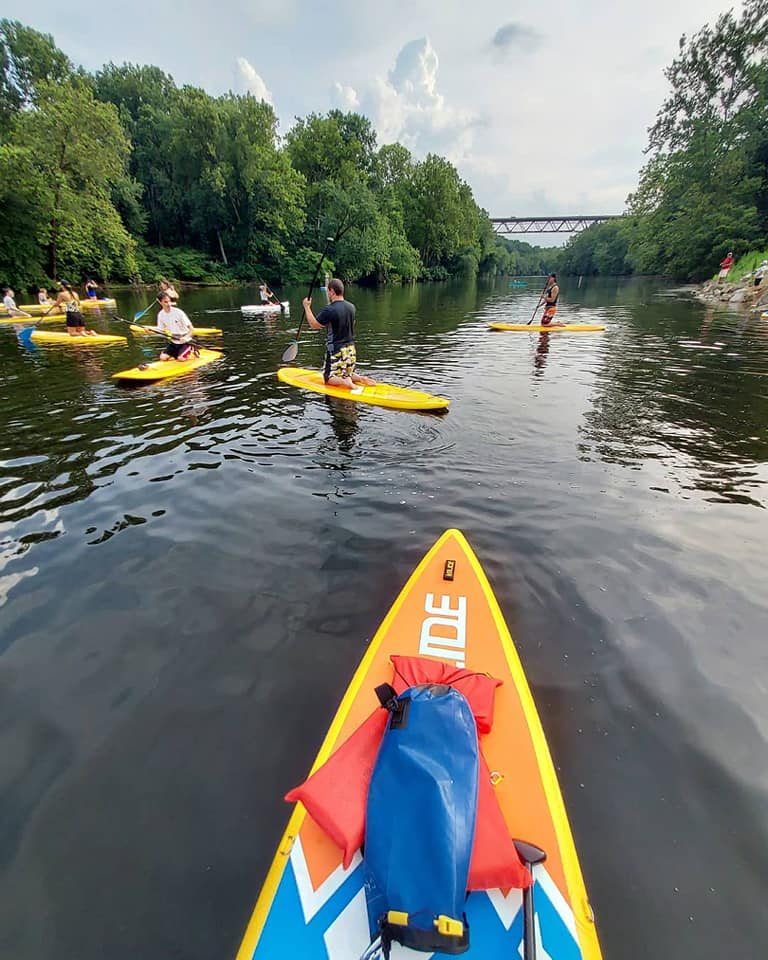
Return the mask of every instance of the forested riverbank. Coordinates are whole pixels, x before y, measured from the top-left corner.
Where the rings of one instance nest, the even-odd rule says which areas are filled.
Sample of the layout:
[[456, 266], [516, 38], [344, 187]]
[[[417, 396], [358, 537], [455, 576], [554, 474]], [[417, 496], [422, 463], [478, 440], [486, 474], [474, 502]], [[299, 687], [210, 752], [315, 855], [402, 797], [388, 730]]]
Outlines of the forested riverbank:
[[541, 252], [525, 243], [499, 241], [468, 185], [449, 161], [433, 153], [418, 161], [399, 143], [379, 145], [371, 122], [362, 115], [334, 110], [325, 115], [309, 114], [281, 136], [273, 107], [251, 95], [212, 96], [198, 87], [180, 86], [158, 67], [109, 63], [93, 74], [76, 66], [50, 37], [14, 21], [2, 20], [0, 26], [0, 199], [4, 226], [0, 241], [0, 273], [18, 289], [65, 277], [147, 282], [164, 275], [196, 282], [296, 282], [310, 275], [327, 235], [335, 239], [328, 265], [349, 280], [376, 282], [437, 279], [495, 272], [540, 273], [545, 268]]
[[488, 217], [453, 164], [435, 153], [418, 160], [400, 143], [379, 144], [371, 122], [361, 114], [336, 110], [301, 118], [284, 134], [271, 105], [249, 94], [213, 96], [199, 87], [180, 86], [157, 66], [109, 63], [92, 74], [75, 65], [50, 37], [14, 21], [0, 20], [0, 205], [4, 226], [0, 239], [0, 276], [18, 289], [49, 283], [63, 274], [76, 282], [88, 276], [116, 282], [152, 282], [162, 276], [198, 283], [297, 282], [307, 280], [328, 235], [335, 239], [327, 266], [349, 280], [365, 283], [436, 280], [481, 274], [659, 275], [692, 282], [712, 277], [728, 250], [739, 258], [768, 246], [768, 0], [747, 0], [738, 16], [731, 11], [680, 42], [678, 55], [666, 71], [670, 91], [649, 131], [646, 162], [621, 218], [591, 227], [557, 250], [495, 237]]
[[768, 247], [768, 6], [765, 0], [746, 0], [739, 15], [729, 11], [691, 36], [681, 38], [678, 55], [665, 73], [671, 89], [648, 133], [647, 159], [636, 190], [629, 196], [626, 216], [593, 227], [574, 238], [561, 253], [561, 272], [580, 275], [628, 275], [634, 273], [666, 275], [677, 280], [699, 281], [713, 276], [725, 255], [732, 250], [737, 257]]

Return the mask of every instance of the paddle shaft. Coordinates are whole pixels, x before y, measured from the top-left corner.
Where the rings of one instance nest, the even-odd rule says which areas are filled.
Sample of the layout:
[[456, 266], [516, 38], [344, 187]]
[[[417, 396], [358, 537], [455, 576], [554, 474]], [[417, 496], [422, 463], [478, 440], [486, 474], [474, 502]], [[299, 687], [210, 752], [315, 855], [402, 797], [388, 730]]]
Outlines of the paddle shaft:
[[542, 304], [543, 303], [543, 299], [547, 291], [549, 285], [547, 279], [547, 283], [541, 293], [538, 301], [531, 318], [526, 325], [530, 325], [532, 323], [537, 311]]
[[[166, 337], [167, 339], [172, 340], [172, 335], [166, 331], [160, 329], [156, 327], [151, 327], [150, 329], [158, 335]], [[138, 325], [133, 321], [129, 321], [116, 315], [114, 318], [129, 325]], [[200, 349], [200, 345], [193, 339], [186, 342]]]
[[535, 864], [544, 862], [547, 854], [541, 849], [525, 841], [513, 840], [515, 846], [520, 857], [525, 863], [531, 873], [532, 883], [527, 889], [523, 890], [524, 944], [524, 960], [536, 960], [537, 955], [535, 921], [534, 898], [533, 892], [535, 880], [533, 870]]
[[[292, 342], [284, 353], [282, 358], [283, 362], [291, 362], [295, 359], [298, 349], [299, 334], [306, 314], [305, 308], [303, 307], [301, 316], [293, 342]], [[323, 252], [316, 266], [314, 274], [308, 289], [307, 298], [311, 298], [314, 287], [330, 244], [334, 242], [332, 237], [327, 237]]]
[[158, 302], [158, 298], [156, 296], [151, 303], [142, 311], [140, 313], [134, 314], [134, 322], [142, 317]]

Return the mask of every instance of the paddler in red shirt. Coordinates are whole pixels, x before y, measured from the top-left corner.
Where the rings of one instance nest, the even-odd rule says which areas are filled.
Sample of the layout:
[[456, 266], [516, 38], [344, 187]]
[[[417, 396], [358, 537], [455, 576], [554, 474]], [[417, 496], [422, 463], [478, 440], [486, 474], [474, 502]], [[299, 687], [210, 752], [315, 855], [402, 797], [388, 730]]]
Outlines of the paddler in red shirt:
[[719, 280], [723, 281], [727, 279], [730, 269], [734, 262], [733, 252], [729, 252], [722, 262], [720, 264], [720, 271], [718, 277]]

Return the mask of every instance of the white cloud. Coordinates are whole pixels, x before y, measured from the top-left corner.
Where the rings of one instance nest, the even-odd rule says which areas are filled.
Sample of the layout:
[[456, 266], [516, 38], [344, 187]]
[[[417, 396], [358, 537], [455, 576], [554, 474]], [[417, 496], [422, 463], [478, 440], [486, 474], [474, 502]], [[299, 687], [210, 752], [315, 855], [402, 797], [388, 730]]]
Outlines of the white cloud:
[[336, 106], [345, 111], [353, 111], [357, 110], [360, 104], [358, 95], [353, 87], [336, 82], [333, 89], [333, 99]]
[[250, 61], [243, 57], [238, 57], [236, 61], [240, 88], [251, 94], [257, 99], [262, 100], [271, 105], [273, 104], [273, 100], [272, 95], [261, 76], [259, 75]]
[[373, 122], [380, 143], [400, 142], [421, 157], [431, 151], [440, 153], [456, 163], [469, 154], [479, 119], [473, 113], [452, 107], [438, 90], [439, 57], [428, 37], [411, 40], [401, 48], [394, 65], [386, 77], [378, 76], [359, 95], [351, 88], [336, 84], [337, 91], [349, 91]]

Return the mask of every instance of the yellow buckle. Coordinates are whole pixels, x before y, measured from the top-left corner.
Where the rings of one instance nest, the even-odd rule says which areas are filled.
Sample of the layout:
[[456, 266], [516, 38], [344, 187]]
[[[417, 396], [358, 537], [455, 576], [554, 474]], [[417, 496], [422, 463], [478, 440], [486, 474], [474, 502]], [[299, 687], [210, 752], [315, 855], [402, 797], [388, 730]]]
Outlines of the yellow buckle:
[[445, 915], [441, 915], [434, 921], [434, 925], [437, 929], [438, 933], [445, 936], [449, 936], [462, 937], [464, 932], [463, 922], [449, 917]]
[[387, 912], [387, 922], [394, 925], [398, 925], [407, 926], [408, 924], [409, 916], [407, 912], [391, 910]]

